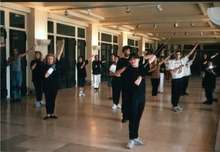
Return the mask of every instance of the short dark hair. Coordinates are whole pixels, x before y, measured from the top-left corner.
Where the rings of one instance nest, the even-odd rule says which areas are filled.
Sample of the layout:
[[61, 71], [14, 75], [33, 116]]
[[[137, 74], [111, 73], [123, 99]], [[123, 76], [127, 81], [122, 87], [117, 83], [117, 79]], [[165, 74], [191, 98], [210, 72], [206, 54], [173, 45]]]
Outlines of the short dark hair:
[[131, 53], [129, 56], [129, 60], [133, 58], [139, 58], [139, 57], [138, 53]]
[[131, 50], [131, 47], [127, 45], [125, 46], [123, 46], [122, 51], [123, 52], [124, 52], [129, 49]]

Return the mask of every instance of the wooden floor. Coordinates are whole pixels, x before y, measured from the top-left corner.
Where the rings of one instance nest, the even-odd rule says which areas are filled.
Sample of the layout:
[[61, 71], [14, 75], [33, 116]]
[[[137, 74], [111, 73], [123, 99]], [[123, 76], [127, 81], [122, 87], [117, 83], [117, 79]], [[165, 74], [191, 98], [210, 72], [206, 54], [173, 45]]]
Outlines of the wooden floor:
[[[217, 124], [218, 116], [220, 108], [218, 102], [210, 106], [200, 104], [205, 100], [200, 80], [197, 78], [191, 78], [189, 88], [189, 96], [185, 96], [181, 98], [181, 104], [184, 108], [183, 113], [176, 113], [171, 111], [170, 96], [170, 82], [166, 80], [165, 92], [154, 99], [150, 95], [151, 88], [149, 80], [147, 80], [146, 105], [144, 113], [141, 122], [140, 131], [140, 135], [146, 145], [136, 147], [132, 150], [125, 149], [128, 139], [128, 124], [124, 124], [120, 123], [121, 115], [120, 111], [114, 113], [111, 109], [112, 101], [108, 99], [111, 95], [106, 83], [102, 83], [101, 89], [98, 93], [94, 93], [90, 86], [86, 86], [86, 97], [78, 97], [78, 92], [76, 88], [60, 90], [57, 98], [56, 107], [56, 112], [59, 117], [57, 120], [41, 120], [45, 113], [45, 106], [38, 110], [33, 105], [34, 97], [26, 97], [22, 103], [10, 103], [1, 102], [1, 151], [12, 152], [122, 152], [126, 151], [147, 152], [213, 152], [214, 148]], [[220, 81], [218, 80], [215, 96], [220, 97]]]

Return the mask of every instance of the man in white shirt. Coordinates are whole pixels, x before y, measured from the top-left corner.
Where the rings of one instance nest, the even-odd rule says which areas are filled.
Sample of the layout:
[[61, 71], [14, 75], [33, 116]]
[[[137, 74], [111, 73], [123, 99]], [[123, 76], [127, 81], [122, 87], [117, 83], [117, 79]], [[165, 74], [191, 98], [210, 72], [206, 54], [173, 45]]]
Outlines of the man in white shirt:
[[187, 91], [189, 80], [191, 73], [191, 66], [193, 63], [195, 59], [197, 53], [194, 53], [194, 55], [192, 59], [188, 61], [184, 67], [183, 66], [184, 71], [183, 84], [183, 91], [182, 95], [188, 95]]
[[198, 45], [198, 42], [194, 47], [190, 52], [190, 53], [185, 56], [186, 57], [181, 58], [181, 54], [180, 50], [176, 51], [175, 54], [175, 59], [170, 59], [166, 65], [167, 69], [171, 72], [172, 81], [171, 92], [171, 102], [173, 107], [173, 111], [176, 112], [180, 112], [184, 109], [178, 105], [179, 103], [179, 99], [182, 93], [183, 82], [184, 72], [184, 68], [183, 70], [184, 65], [186, 65], [189, 60], [188, 58], [192, 55]]

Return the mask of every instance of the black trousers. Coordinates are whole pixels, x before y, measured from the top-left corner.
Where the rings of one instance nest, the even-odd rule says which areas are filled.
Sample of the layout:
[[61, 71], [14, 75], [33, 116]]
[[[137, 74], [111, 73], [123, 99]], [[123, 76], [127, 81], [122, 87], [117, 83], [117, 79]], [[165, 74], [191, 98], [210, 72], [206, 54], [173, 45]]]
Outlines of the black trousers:
[[151, 78], [152, 90], [152, 96], [157, 96], [158, 92], [158, 88], [160, 83], [160, 79], [158, 78]]
[[41, 80], [33, 80], [34, 88], [35, 86], [35, 91], [36, 101], [41, 101], [42, 100], [43, 92], [43, 81]]
[[45, 92], [46, 106], [46, 110], [47, 114], [53, 114], [54, 112], [55, 105], [55, 101], [58, 90], [59, 89], [51, 88], [50, 89], [46, 89]]
[[184, 95], [186, 93], [188, 86], [190, 76], [186, 76], [182, 78], [183, 80], [183, 87], [182, 94]]
[[111, 87], [112, 85], [112, 93], [113, 103], [117, 105], [118, 105], [120, 97], [121, 89], [122, 89], [121, 86], [121, 82], [120, 78], [114, 77], [113, 76], [112, 80], [111, 84], [112, 83]]
[[183, 81], [183, 79], [181, 78], [177, 79], [172, 79], [171, 95], [171, 102], [173, 106], [174, 107], [178, 105], [180, 96], [182, 95]]
[[144, 108], [145, 106], [144, 95], [140, 95], [140, 96], [133, 97], [132, 100], [129, 105], [129, 139], [131, 140], [139, 137], [138, 133], [139, 127], [142, 114], [143, 114]]
[[129, 106], [129, 100], [132, 100], [128, 98], [131, 96], [130, 95], [128, 91], [126, 90], [127, 89], [122, 86], [122, 115], [123, 119], [129, 120], [128, 119], [129, 108], [128, 110]]
[[213, 95], [214, 89], [213, 88], [205, 87], [205, 95], [208, 102], [211, 103], [213, 102]]

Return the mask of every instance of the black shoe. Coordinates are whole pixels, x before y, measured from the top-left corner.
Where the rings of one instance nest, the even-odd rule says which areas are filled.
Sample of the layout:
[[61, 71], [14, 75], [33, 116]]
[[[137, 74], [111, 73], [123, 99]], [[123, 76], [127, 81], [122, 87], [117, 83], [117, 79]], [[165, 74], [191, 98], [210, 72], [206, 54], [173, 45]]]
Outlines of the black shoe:
[[129, 119], [123, 118], [122, 118], [121, 122], [124, 123], [126, 123], [128, 120]]
[[184, 95], [189, 95], [189, 93], [185, 92]]
[[218, 102], [218, 99], [216, 98], [213, 99], [214, 102]]
[[46, 116], [42, 119], [45, 120], [46, 120], [52, 117], [50, 116]]
[[54, 115], [53, 115], [49, 117], [53, 119], [58, 119], [58, 117]]
[[202, 103], [204, 104], [211, 105], [212, 103], [213, 102], [206, 101]]

